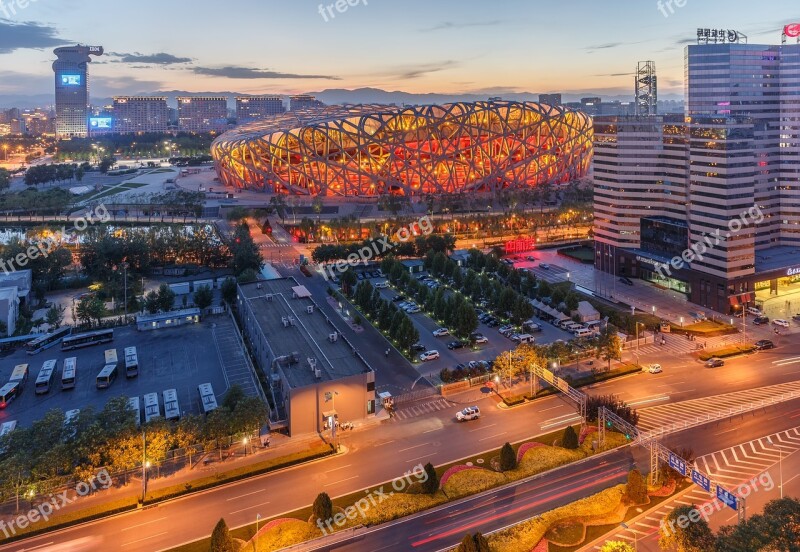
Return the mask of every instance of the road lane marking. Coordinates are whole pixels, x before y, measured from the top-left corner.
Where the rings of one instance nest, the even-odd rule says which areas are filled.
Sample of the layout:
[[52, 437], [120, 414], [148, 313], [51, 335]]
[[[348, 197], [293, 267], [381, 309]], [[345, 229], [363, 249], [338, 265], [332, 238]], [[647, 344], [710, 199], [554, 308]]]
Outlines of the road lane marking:
[[347, 464], [349, 465], [346, 465], [331, 469], [326, 471], [325, 473], [328, 473], [342, 469], [353, 466], [351, 464]]
[[429, 443], [424, 443], [422, 444], [417, 445], [407, 448], [398, 450], [397, 452], [403, 452], [417, 448], [429, 445]]
[[470, 430], [468, 431], [471, 432], [472, 432], [490, 428], [495, 426], [498, 424], [494, 423], [496, 424], [492, 424], [480, 427]]
[[231, 498], [226, 499], [226, 501], [230, 501], [237, 500], [244, 497], [264, 492], [263, 488], [262, 490], [255, 491], [241, 495]]
[[565, 407], [565, 405], [559, 405], [552, 407], [538, 411], [539, 413], [560, 408]]
[[230, 515], [234, 515], [234, 514], [257, 508], [271, 503], [269, 502], [265, 502], [258, 504], [254, 505], [238, 510], [231, 512], [230, 511]]
[[23, 548], [18, 550], [17, 552], [26, 552], [41, 549], [41, 548], [49, 546], [55, 543], [55, 541], [51, 541], [44, 544], [38, 545], [31, 548]]
[[121, 544], [120, 546], [122, 547], [131, 545], [136, 544], [140, 542], [168, 534], [170, 532], [167, 531], [146, 537], [133, 541], [126, 543]]
[[739, 430], [738, 426], [733, 428], [718, 432], [713, 435], [719, 435], [733, 431]]
[[359, 477], [359, 475], [356, 475], [345, 479], [334, 482], [324, 484], [323, 486], [331, 486], [348, 481]]
[[637, 405], [650, 403], [654, 402], [658, 402], [671, 399], [669, 395], [662, 395], [658, 396], [650, 397], [636, 401], [628, 402], [628, 406], [633, 406]]
[[162, 517], [157, 519], [156, 519], [139, 524], [131, 526], [127, 526], [122, 528], [121, 531], [125, 531], [146, 525], [167, 519], [167, 517]]
[[494, 435], [481, 439], [479, 439], [479, 441], [483, 441], [495, 438], [507, 434], [507, 432], [503, 432], [503, 433], [494, 434]]
[[434, 454], [433, 452], [421, 457], [419, 457], [414, 459], [406, 460], [406, 462], [413, 462], [427, 458]]
[[432, 429], [422, 432], [424, 434], [433, 432], [438, 431], [445, 428], [441, 427], [440, 428], [436, 428]]

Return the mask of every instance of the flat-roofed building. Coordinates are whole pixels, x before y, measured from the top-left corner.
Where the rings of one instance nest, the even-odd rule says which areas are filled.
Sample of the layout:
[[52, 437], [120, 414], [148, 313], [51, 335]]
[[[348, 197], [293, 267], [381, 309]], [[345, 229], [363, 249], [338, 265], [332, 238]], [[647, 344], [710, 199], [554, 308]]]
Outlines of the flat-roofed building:
[[286, 109], [280, 96], [240, 96], [236, 98], [236, 117], [239, 124], [255, 121], [273, 115], [279, 115], [285, 113]]
[[116, 96], [113, 100], [114, 131], [118, 133], [138, 133], [149, 132], [164, 133], [168, 131], [169, 117], [169, 110], [166, 97], [132, 96]]
[[323, 432], [331, 418], [343, 422], [358, 422], [374, 416], [376, 411], [375, 372], [353, 345], [341, 333], [334, 322], [319, 309], [307, 289], [291, 277], [239, 285], [237, 301], [242, 329], [251, 346], [251, 351], [270, 385], [268, 391], [276, 408], [270, 414], [270, 429], [286, 429], [290, 435]]
[[227, 97], [199, 97], [177, 97], [178, 107], [178, 124], [179, 130], [189, 132], [221, 132], [226, 130], [228, 124]]

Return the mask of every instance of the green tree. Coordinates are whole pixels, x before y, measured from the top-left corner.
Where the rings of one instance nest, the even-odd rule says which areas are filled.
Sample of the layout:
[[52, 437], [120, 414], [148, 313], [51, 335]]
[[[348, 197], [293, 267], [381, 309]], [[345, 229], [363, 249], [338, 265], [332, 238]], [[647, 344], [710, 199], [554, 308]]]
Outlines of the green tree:
[[707, 552], [715, 548], [715, 538], [707, 522], [695, 505], [689, 506], [680, 506], [667, 513], [660, 527], [659, 547], [666, 550], [677, 550], [677, 552]]
[[6, 189], [10, 187], [11, 174], [8, 170], [0, 168], [0, 190]]
[[170, 312], [173, 308], [176, 293], [170, 288], [168, 284], [164, 283], [159, 286], [158, 293], [158, 309], [163, 312]]
[[211, 306], [213, 301], [213, 292], [209, 286], [203, 285], [198, 288], [195, 292], [193, 297], [193, 301], [196, 307], [202, 310], [204, 310]]
[[238, 292], [238, 287], [236, 281], [231, 278], [227, 278], [222, 284], [220, 288], [223, 301], [230, 306], [235, 304], [237, 298]]
[[237, 405], [245, 398], [244, 390], [238, 384], [234, 384], [229, 389], [225, 395], [222, 402], [222, 407], [232, 412], [237, 409]]
[[475, 545], [478, 552], [490, 552], [489, 544], [486, 538], [478, 531], [474, 536]]
[[466, 534], [457, 548], [455, 552], [477, 552], [477, 548], [473, 536], [470, 534]]
[[212, 532], [209, 552], [237, 552], [238, 547], [230, 533], [224, 518], [221, 518]]
[[587, 406], [587, 422], [596, 422], [599, 408], [604, 407], [612, 412], [630, 424], [634, 426], [638, 425], [639, 416], [637, 412], [623, 401], [612, 395], [593, 395], [588, 397]]
[[148, 313], [153, 314], [157, 313], [159, 310], [159, 295], [157, 291], [149, 291], [145, 296], [144, 306]]
[[635, 552], [633, 547], [629, 544], [623, 541], [608, 541], [602, 545], [599, 552]]
[[610, 370], [611, 360], [621, 360], [622, 354], [622, 342], [616, 332], [608, 325], [601, 334], [598, 341], [598, 346], [596, 356], [597, 358], [601, 358], [608, 363], [608, 369]]
[[567, 449], [577, 449], [579, 445], [579, 438], [575, 430], [572, 426], [567, 426], [564, 431], [562, 439], [562, 446]]
[[717, 535], [716, 552], [749, 552], [753, 550], [777, 550], [791, 552], [800, 552], [800, 499], [786, 497], [768, 502], [761, 514], [755, 514], [745, 521], [736, 525], [722, 527]]
[[249, 269], [259, 272], [263, 266], [263, 261], [259, 250], [250, 233], [250, 229], [246, 222], [242, 222], [235, 228], [234, 235], [230, 248], [233, 256], [233, 267], [234, 271], [237, 276], [246, 270]]
[[54, 304], [46, 312], [45, 320], [49, 324], [51, 328], [58, 328], [61, 324], [64, 317], [65, 309], [62, 305]]
[[512, 446], [507, 442], [502, 446], [500, 453], [500, 467], [501, 471], [507, 471], [515, 469], [517, 466], [517, 459], [516, 455]]
[[332, 501], [328, 494], [324, 492], [318, 494], [312, 506], [312, 517], [316, 522], [319, 521], [325, 522], [333, 517], [333, 506]]
[[646, 503], [648, 498], [647, 487], [645, 480], [641, 473], [636, 469], [629, 470], [625, 491], [625, 497], [631, 504], [638, 505]]
[[422, 483], [422, 489], [424, 493], [429, 494], [435, 494], [439, 487], [439, 479], [435, 469], [433, 465], [429, 461], [424, 467], [426, 478]]
[[105, 314], [105, 307], [102, 301], [98, 297], [91, 295], [93, 296], [86, 296], [80, 299], [76, 308], [76, 317], [80, 320], [87, 323], [94, 319], [99, 324], [102, 318]]

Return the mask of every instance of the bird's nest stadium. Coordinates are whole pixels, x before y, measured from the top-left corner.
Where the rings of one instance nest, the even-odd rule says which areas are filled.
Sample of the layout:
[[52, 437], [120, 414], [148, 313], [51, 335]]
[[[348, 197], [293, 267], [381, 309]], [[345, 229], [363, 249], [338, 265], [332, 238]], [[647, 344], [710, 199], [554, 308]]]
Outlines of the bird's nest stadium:
[[561, 183], [584, 176], [588, 170], [592, 151], [592, 120], [586, 115], [563, 107], [524, 102], [502, 101], [404, 107], [380, 105], [333, 106], [318, 110], [279, 115], [239, 127], [220, 136], [211, 147], [219, 178], [228, 186], [285, 194], [338, 197], [375, 197], [388, 194], [407, 196], [496, 191], [500, 189], [530, 187], [546, 182]]

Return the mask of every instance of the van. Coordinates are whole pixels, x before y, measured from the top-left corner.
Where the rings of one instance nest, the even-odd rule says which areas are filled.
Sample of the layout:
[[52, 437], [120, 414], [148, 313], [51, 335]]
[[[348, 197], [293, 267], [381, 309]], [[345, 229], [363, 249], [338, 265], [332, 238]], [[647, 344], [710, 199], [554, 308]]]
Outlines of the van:
[[593, 331], [587, 328], [582, 328], [575, 331], [574, 334], [576, 338], [588, 337], [593, 335], [594, 333]]
[[567, 330], [573, 333], [581, 329], [585, 329], [585, 327], [581, 324], [576, 323], [572, 323], [567, 326]]
[[521, 344], [532, 343], [533, 343], [535, 339], [533, 335], [527, 334], [519, 334], [515, 340], [516, 341]]
[[780, 327], [788, 328], [790, 323], [786, 320], [780, 319], [773, 319], [772, 323], [777, 326], [782, 326]]
[[749, 307], [748, 306], [747, 311], [750, 315], [757, 316], [763, 316], [763, 313], [759, 308], [755, 307]]
[[384, 289], [389, 287], [389, 283], [386, 281], [382, 281], [384, 282], [379, 282], [374, 285], [375, 288], [378, 289]]
[[556, 325], [562, 329], [566, 329], [571, 325], [576, 323], [570, 319], [565, 319], [563, 320]]

